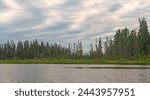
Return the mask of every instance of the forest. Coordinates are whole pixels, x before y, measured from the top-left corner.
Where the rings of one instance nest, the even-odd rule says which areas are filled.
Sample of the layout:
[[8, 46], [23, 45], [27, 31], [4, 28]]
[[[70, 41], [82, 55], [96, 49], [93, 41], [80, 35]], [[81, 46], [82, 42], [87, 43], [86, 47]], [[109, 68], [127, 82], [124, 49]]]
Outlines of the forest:
[[146, 57], [150, 56], [150, 34], [148, 30], [148, 26], [146, 21], [144, 17], [141, 21], [141, 19], [139, 19], [139, 30], [131, 30], [131, 32], [128, 28], [120, 29], [117, 30], [116, 33], [113, 38], [106, 38], [106, 41], [102, 42], [102, 40], [100, 36], [99, 39], [96, 39], [96, 43], [94, 44], [89, 44], [90, 49], [88, 54], [86, 55], [82, 52], [84, 52], [83, 49], [82, 42], [78, 41], [77, 43], [68, 43], [68, 47], [64, 47], [60, 44], [56, 43], [52, 43], [39, 41], [36, 39], [33, 41], [27, 41], [29, 40], [22, 41], [18, 41], [17, 43], [12, 40], [5, 43], [1, 43], [0, 46], [0, 59], [28, 59], [47, 58], [53, 58], [76, 59], [86, 58], [93, 59], [119, 59], [123, 58], [128, 59], [137, 59], [140, 57]]

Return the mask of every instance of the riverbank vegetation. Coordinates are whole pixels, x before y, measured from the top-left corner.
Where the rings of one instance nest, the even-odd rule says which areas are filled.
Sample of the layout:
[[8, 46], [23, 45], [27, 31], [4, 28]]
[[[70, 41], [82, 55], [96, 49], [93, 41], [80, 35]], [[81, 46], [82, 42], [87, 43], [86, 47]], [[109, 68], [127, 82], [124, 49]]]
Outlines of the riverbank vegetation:
[[51, 44], [53, 43], [39, 41], [37, 40], [31, 41], [25, 40], [27, 41], [19, 41], [15, 43], [14, 41], [7, 41], [7, 43], [1, 43], [0, 46], [0, 63], [36, 63], [67, 64], [150, 64], [150, 34], [148, 30], [148, 26], [146, 21], [144, 17], [142, 20], [140, 18], [139, 21], [140, 25], [139, 30], [131, 30], [131, 31], [127, 28], [117, 30], [116, 33], [113, 38], [111, 38], [107, 37], [103, 44], [101, 37], [100, 36], [98, 40], [97, 38], [95, 44], [89, 44], [90, 49], [88, 54], [86, 55], [84, 54], [82, 42], [78, 41], [77, 43], [68, 43], [68, 47], [64, 47], [60, 44], [56, 43]]
[[135, 60], [131, 59], [54, 59], [56, 58], [51, 59], [45, 58], [41, 58], [43, 59], [10, 59], [0, 60], [0, 64], [120, 64], [125, 65], [123, 64], [128, 65], [150, 65], [150, 58], [146, 58], [134, 59]]

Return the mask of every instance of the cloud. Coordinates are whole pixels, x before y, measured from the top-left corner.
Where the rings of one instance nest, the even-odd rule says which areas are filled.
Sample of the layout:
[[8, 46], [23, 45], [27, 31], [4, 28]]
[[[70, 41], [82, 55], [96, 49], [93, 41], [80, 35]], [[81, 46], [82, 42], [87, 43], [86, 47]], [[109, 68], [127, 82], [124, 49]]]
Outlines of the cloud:
[[0, 2], [2, 3], [1, 4], [0, 8], [2, 9], [0, 15], [0, 20], [1, 18], [0, 22], [5, 23], [7, 23], [14, 19], [17, 15], [18, 13], [18, 9], [22, 9], [21, 8], [15, 1], [16, 0], [11, 0], [11, 3], [10, 0], [4, 0]]
[[108, 36], [114, 37], [113, 36], [118, 28], [128, 27], [130, 29], [138, 29], [139, 25], [138, 24], [138, 18], [146, 17], [147, 22], [150, 22], [149, 14], [150, 10], [150, 1], [142, 0], [85, 0], [0, 0], [0, 29], [1, 41], [12, 40], [22, 40], [27, 39], [31, 40], [37, 38], [38, 40], [62, 42], [63, 43], [72, 42], [79, 41], [77, 40], [83, 41], [84, 46], [87, 51], [88, 46], [87, 45], [94, 42], [95, 38], [97, 38], [101, 36], [103, 40]]

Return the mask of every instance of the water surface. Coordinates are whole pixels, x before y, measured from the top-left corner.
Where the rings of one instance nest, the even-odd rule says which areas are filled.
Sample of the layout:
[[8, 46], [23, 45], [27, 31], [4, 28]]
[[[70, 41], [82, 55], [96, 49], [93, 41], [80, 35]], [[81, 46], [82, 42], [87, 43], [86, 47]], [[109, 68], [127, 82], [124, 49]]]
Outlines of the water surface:
[[138, 65], [79, 65], [74, 65], [56, 64], [1, 64], [0, 67], [0, 82], [3, 83], [7, 82], [8, 83], [57, 83], [104, 83], [119, 83], [128, 83], [126, 82], [135, 83], [149, 83], [150, 81], [150, 65], [142, 65], [144, 66]]

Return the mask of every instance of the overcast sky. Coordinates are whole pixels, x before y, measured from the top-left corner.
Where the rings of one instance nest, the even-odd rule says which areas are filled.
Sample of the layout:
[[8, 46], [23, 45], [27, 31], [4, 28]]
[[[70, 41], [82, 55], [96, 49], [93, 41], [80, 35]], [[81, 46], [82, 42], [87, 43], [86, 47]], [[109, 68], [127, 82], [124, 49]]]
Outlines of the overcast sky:
[[0, 41], [13, 40], [31, 40], [36, 39], [44, 41], [55, 42], [68, 43], [66, 42], [82, 41], [85, 46], [91, 42], [93, 42], [95, 38], [102, 37], [103, 40], [106, 36], [110, 36], [110, 37], [114, 35], [116, 30], [120, 28], [128, 27], [130, 29], [138, 29], [139, 26], [138, 19], [139, 18], [145, 17], [148, 23], [150, 22], [150, 0], [0, 0]]

